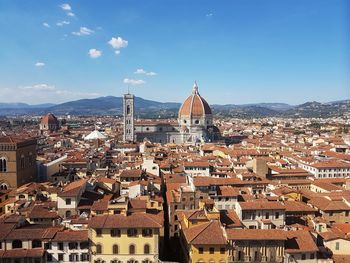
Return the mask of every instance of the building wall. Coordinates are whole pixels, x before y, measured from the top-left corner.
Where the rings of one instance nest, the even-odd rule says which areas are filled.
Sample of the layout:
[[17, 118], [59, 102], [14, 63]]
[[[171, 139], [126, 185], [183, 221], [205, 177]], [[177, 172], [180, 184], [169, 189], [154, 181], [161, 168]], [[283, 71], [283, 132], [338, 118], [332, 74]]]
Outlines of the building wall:
[[0, 144], [0, 158], [3, 157], [7, 160], [7, 172], [0, 172], [0, 181], [3, 181], [8, 184], [10, 188], [16, 188], [22, 185], [27, 183], [36, 181], [37, 170], [36, 165], [36, 157], [37, 155], [36, 150], [37, 144], [36, 140], [29, 140], [14, 144]]
[[[47, 252], [48, 253], [52, 255], [52, 261], [47, 260], [46, 262], [71, 262], [69, 258], [70, 253], [71, 254], [77, 254], [79, 258], [78, 262], [89, 262], [89, 259], [81, 261], [81, 254], [89, 254], [89, 248], [82, 249], [80, 246], [81, 242], [77, 241], [78, 245], [78, 249], [70, 249], [69, 246], [69, 242], [62, 242], [63, 244], [63, 250], [60, 250], [59, 247], [58, 243], [60, 243], [55, 241], [51, 243], [51, 248], [46, 250]], [[59, 254], [63, 254], [63, 260], [59, 260]], [[88, 242], [88, 241], [89, 240], [85, 241]]]
[[[222, 245], [223, 246], [217, 245], [195, 245], [197, 246], [192, 245], [190, 251], [190, 257], [191, 259], [187, 262], [194, 262], [192, 263], [203, 262], [207, 263], [212, 262], [217, 262], [215, 263], [223, 262], [227, 262], [228, 254], [226, 248], [226, 246]], [[210, 248], [214, 248], [214, 253], [210, 253]], [[199, 249], [199, 248], [203, 248], [203, 252], [201, 255]], [[223, 252], [222, 254], [220, 250], [221, 248], [225, 250]]]
[[338, 239], [334, 239], [336, 240], [324, 241], [324, 243], [325, 247], [329, 248], [332, 252], [333, 254], [338, 255], [350, 255], [350, 240]]
[[[96, 230], [89, 228], [89, 237], [91, 241], [92, 261], [99, 259], [105, 260], [107, 262], [117, 259], [123, 262], [126, 262], [131, 259], [138, 260], [136, 261], [141, 262], [147, 259], [153, 262], [158, 258], [159, 252], [159, 229], [152, 229], [153, 233], [153, 237], [142, 237], [142, 229], [137, 229], [138, 233], [137, 237], [127, 237], [127, 229], [121, 229], [121, 237], [112, 237], [110, 234], [110, 229], [106, 228], [102, 229], [102, 234], [100, 237], [96, 236]], [[101, 243], [102, 247], [102, 254], [96, 254], [96, 245]], [[135, 254], [130, 256], [129, 252], [129, 245], [135, 245]], [[119, 248], [119, 254], [113, 254], [113, 244], [117, 244]], [[144, 254], [144, 247], [147, 243], [150, 247], [150, 254]]]
[[273, 263], [279, 262], [283, 262], [284, 250], [284, 240], [273, 240], [269, 241], [261, 240], [230, 240], [229, 253], [229, 262], [275, 262]]

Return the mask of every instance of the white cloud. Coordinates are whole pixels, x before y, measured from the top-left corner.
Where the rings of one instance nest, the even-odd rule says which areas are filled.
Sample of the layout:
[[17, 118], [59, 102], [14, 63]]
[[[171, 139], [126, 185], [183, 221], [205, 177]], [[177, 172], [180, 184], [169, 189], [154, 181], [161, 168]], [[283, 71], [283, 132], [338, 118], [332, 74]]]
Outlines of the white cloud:
[[50, 85], [46, 84], [36, 84], [36, 85], [20, 87], [21, 90], [34, 91], [47, 91], [52, 92], [50, 91], [55, 91], [55, 86]]
[[37, 67], [41, 67], [45, 66], [45, 63], [43, 62], [36, 62], [35, 65]]
[[68, 12], [67, 15], [71, 17], [74, 17], [76, 15], [72, 12]]
[[80, 30], [77, 32], [72, 32], [72, 34], [77, 36], [90, 35], [94, 33], [94, 31], [86, 27], [80, 27]]
[[110, 41], [108, 42], [113, 48], [117, 49], [124, 48], [128, 46], [128, 41], [123, 39], [120, 37], [112, 37]]
[[143, 74], [149, 76], [153, 76], [157, 75], [157, 73], [152, 71], [148, 72], [143, 69], [138, 69], [133, 73], [136, 74]]
[[50, 25], [46, 22], [44, 22], [43, 25], [45, 27], [50, 28]]
[[131, 79], [125, 78], [123, 81], [123, 83], [133, 85], [141, 85], [146, 83], [145, 81], [140, 79], [140, 80]]
[[207, 19], [208, 18], [210, 18], [214, 15], [211, 13], [210, 13], [206, 14]]
[[102, 55], [102, 51], [95, 49], [90, 49], [88, 53], [91, 58], [97, 58], [101, 56]]
[[70, 24], [70, 22], [68, 21], [59, 21], [61, 22], [57, 22], [56, 25], [58, 26], [62, 26]]
[[[61, 89], [50, 84], [41, 83], [41, 84], [26, 85], [22, 86], [12, 87], [5, 87], [0, 85], [0, 98], [8, 98], [7, 101], [10, 102], [23, 102], [33, 104], [46, 103], [50, 102], [59, 103], [84, 98], [92, 98], [102, 96], [102, 94], [92, 91], [93, 92], [77, 90], [73, 87], [68, 87], [64, 89]], [[13, 96], [14, 93], [17, 96]]]
[[72, 10], [71, 6], [67, 3], [65, 3], [59, 6], [65, 11], [71, 11]]
[[118, 55], [120, 54], [120, 50], [115, 50], [115, 54]]
[[138, 74], [144, 74], [147, 72], [143, 69], [138, 69], [133, 73]]
[[146, 75], [150, 76], [154, 76], [158, 74], [155, 72], [147, 72]]

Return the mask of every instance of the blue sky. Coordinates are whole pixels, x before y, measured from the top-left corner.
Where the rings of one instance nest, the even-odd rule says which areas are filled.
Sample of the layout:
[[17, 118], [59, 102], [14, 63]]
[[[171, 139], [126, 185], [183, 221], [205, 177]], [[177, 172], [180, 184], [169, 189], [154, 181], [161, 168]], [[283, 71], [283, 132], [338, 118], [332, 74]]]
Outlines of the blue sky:
[[199, 92], [212, 104], [271, 102], [282, 102], [296, 104], [314, 100], [324, 102], [350, 98], [350, 10], [349, 1], [331, 0], [248, 0], [214, 1], [196, 0], [102, 1], [82, 0], [78, 1], [14, 0], [0, 0], [0, 102], [55, 103], [83, 98], [90, 98], [109, 95], [120, 96], [129, 89], [138, 96], [149, 99], [163, 101], [183, 101], [191, 91], [194, 80], [198, 80]]

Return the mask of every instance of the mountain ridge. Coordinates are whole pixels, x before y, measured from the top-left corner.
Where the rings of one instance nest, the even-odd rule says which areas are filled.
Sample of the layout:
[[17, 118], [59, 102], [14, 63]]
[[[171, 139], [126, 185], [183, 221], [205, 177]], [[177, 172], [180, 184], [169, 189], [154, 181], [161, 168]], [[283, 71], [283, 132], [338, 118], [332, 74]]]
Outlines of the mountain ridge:
[[[319, 117], [340, 116], [344, 114], [349, 114], [350, 110], [350, 100], [341, 100], [337, 101], [322, 103], [315, 101], [307, 102], [297, 105], [292, 105], [285, 103], [269, 103], [225, 104], [224, 105], [216, 104], [211, 105], [214, 114], [219, 116], [240, 117], [270, 117], [274, 116], [289, 117]], [[56, 104], [48, 103], [33, 105], [19, 102], [17, 103], [0, 103], [0, 115], [42, 115], [49, 112], [59, 115], [118, 115], [122, 114], [122, 97], [108, 96], [91, 99], [82, 99]], [[136, 116], [142, 118], [146, 117], [155, 118], [165, 117], [163, 118], [176, 117], [181, 104], [176, 102], [161, 102], [135, 97], [135, 102]]]

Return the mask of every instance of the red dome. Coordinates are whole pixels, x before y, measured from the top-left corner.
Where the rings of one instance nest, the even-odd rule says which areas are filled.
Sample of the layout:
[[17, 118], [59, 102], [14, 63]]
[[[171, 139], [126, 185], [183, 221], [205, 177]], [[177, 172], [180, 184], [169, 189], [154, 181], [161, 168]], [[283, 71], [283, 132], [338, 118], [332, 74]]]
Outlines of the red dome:
[[211, 108], [204, 98], [201, 97], [198, 92], [198, 87], [196, 83], [194, 85], [192, 94], [186, 99], [180, 108], [179, 113], [179, 118], [184, 117], [195, 117], [199, 118], [206, 115], [211, 114], [212, 114]]

